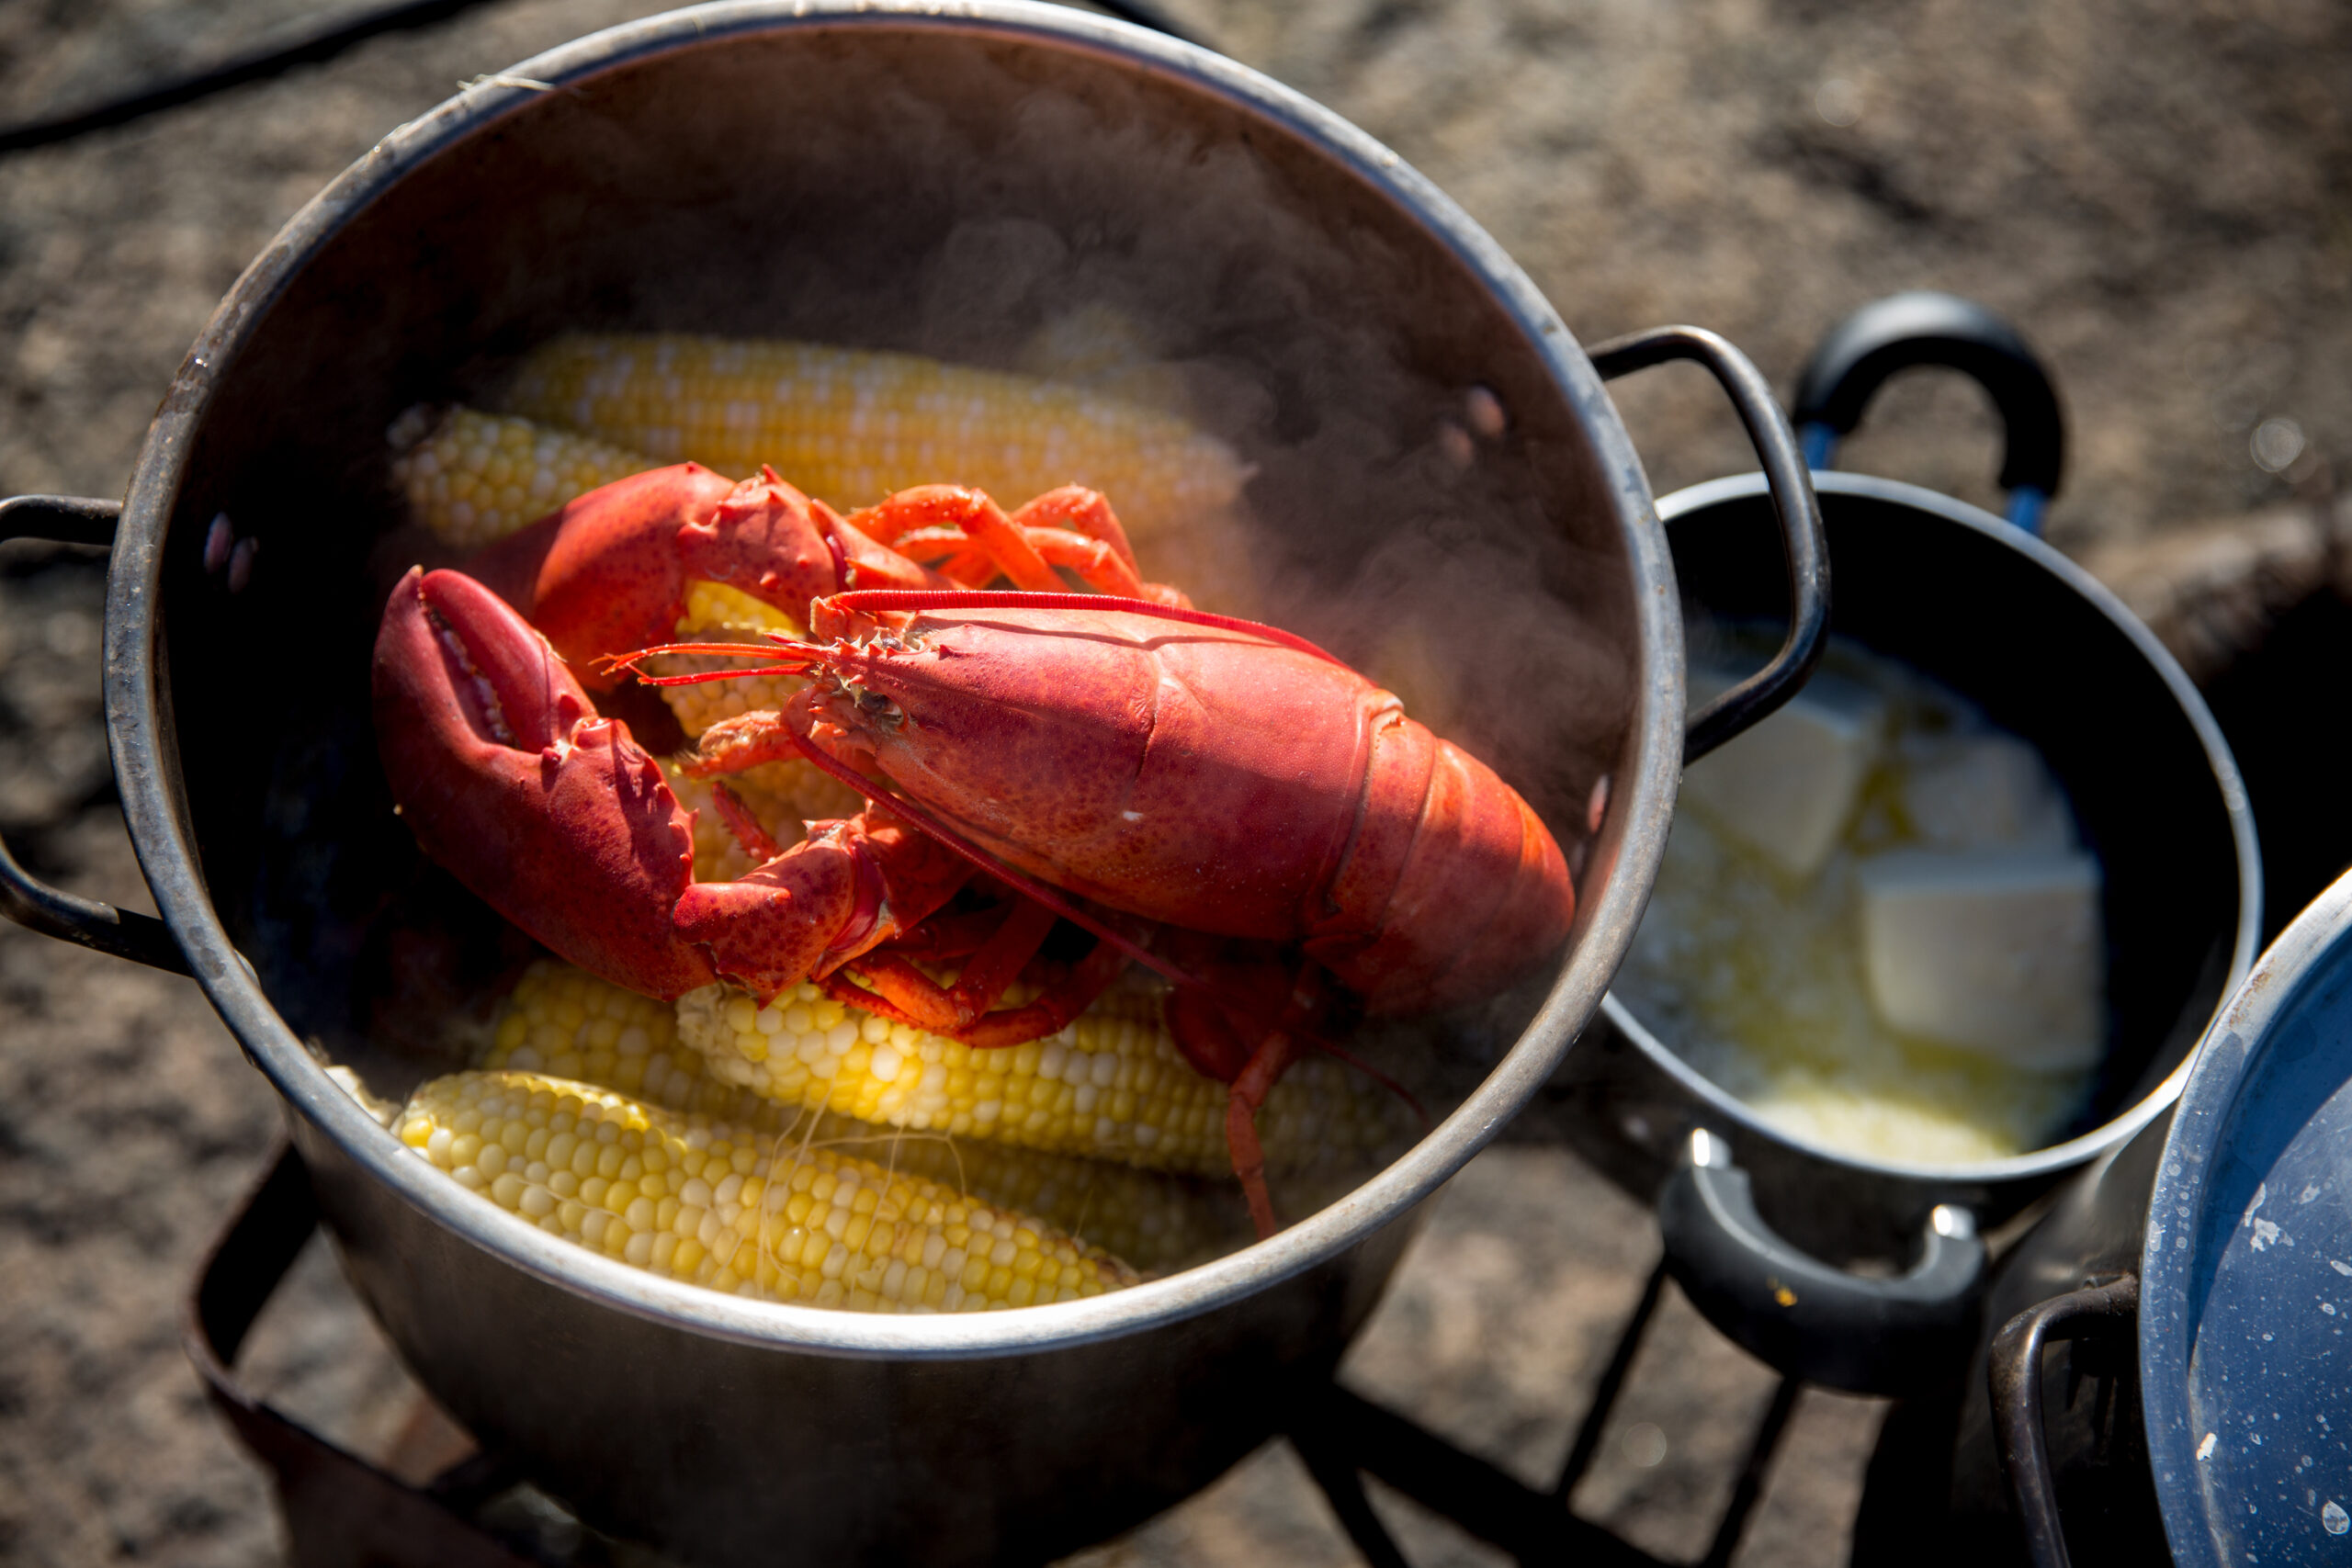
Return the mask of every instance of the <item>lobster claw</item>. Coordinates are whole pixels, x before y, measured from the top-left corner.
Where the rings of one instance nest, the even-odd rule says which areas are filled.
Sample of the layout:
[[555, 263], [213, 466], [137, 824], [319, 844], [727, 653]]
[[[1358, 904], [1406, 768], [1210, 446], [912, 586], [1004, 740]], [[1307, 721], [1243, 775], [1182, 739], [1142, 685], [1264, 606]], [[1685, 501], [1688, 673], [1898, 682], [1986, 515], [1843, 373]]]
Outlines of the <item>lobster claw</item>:
[[644, 994], [673, 998], [712, 978], [709, 964], [675, 934], [672, 911], [691, 880], [692, 816], [680, 807], [655, 761], [635, 744], [625, 723], [604, 718], [546, 640], [484, 586], [458, 572], [411, 570], [392, 591], [375, 649], [372, 679], [379, 746], [394, 798], [426, 854], [547, 946]]
[[925, 838], [863, 812], [856, 818], [808, 823], [808, 837], [734, 882], [692, 884], [678, 903], [675, 922], [682, 938], [702, 944], [718, 973], [766, 999], [805, 978], [820, 977], [920, 921], [947, 901], [969, 876], [969, 868]]
[[739, 484], [692, 462], [639, 473], [601, 487], [469, 559], [467, 570], [544, 632], [558, 652], [599, 690], [608, 690], [621, 676], [594, 668], [599, 656], [666, 641], [684, 610], [691, 581], [724, 582], [801, 620], [810, 599], [837, 592], [854, 578], [863, 586], [948, 587], [948, 581], [876, 544], [770, 471]]
[[635, 743], [625, 723], [603, 717], [552, 647], [494, 592], [461, 572], [411, 570], [392, 592], [374, 651], [373, 687], [379, 750], [395, 799], [426, 854], [552, 951], [620, 985], [665, 1000], [724, 976], [766, 998], [886, 941], [944, 903], [969, 873], [953, 856], [893, 823], [864, 818], [814, 825], [812, 835], [736, 882], [693, 882], [693, 814], [680, 805], [656, 761]]

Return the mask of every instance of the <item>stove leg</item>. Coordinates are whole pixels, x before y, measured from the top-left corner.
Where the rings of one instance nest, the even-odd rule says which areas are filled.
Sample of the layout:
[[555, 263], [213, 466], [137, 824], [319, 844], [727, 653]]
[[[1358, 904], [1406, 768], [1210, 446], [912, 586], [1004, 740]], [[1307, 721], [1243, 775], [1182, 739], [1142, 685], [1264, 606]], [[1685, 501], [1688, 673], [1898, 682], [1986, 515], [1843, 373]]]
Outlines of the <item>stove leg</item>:
[[1795, 1377], [1783, 1376], [1753, 1439], [1747, 1458], [1713, 1542], [1699, 1568], [1727, 1568], [1741, 1540], [1753, 1507], [1759, 1498], [1765, 1476], [1804, 1386]]
[[1361, 1475], [1353, 1462], [1317, 1428], [1304, 1426], [1290, 1435], [1291, 1442], [1337, 1514], [1345, 1531], [1371, 1568], [1411, 1568], [1409, 1563], [1371, 1506]]
[[460, 1463], [449, 1475], [458, 1491], [413, 1488], [317, 1436], [255, 1397], [239, 1383], [233, 1370], [236, 1356], [256, 1317], [316, 1228], [318, 1217], [306, 1168], [290, 1145], [281, 1144], [267, 1174], [213, 1245], [189, 1299], [183, 1325], [183, 1343], [214, 1404], [248, 1450], [272, 1471], [281, 1500], [292, 1561], [301, 1568], [531, 1568], [531, 1563], [451, 1510], [488, 1480], [489, 1461]]
[[1582, 1420], [1569, 1454], [1553, 1488], [1553, 1496], [1565, 1504], [1597, 1454], [1607, 1419], [1631, 1370], [1658, 1305], [1668, 1273], [1663, 1257], [1651, 1272], [1639, 1303], [1623, 1331], [1611, 1360], [1596, 1388], [1593, 1402]]

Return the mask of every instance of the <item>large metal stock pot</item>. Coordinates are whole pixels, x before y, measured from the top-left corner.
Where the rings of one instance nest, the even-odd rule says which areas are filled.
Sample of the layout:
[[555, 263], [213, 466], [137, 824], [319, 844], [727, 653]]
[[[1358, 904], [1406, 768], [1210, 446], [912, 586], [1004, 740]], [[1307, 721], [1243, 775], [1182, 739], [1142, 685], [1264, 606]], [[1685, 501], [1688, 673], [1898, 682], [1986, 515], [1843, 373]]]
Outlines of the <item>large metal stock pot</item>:
[[[809, 1562], [1029, 1559], [1102, 1536], [1194, 1489], [1276, 1427], [1284, 1372], [1329, 1367], [1369, 1309], [1407, 1235], [1398, 1222], [1485, 1144], [1551, 1072], [1599, 1004], [1654, 879], [1686, 744], [1681, 636], [1670, 561], [1641, 468], [1601, 378], [1679, 356], [1706, 364], [1739, 407], [1780, 494], [1799, 613], [1781, 660], [1699, 718], [1692, 750], [1729, 735], [1808, 671], [1826, 611], [1818, 520], [1792, 436], [1753, 367], [1711, 335], [1668, 328], [1587, 355], [1515, 265], [1427, 181], [1345, 122], [1238, 65], [1138, 30], [1049, 6], [756, 5], [682, 11], [581, 40], [491, 78], [390, 136], [301, 211], [235, 286], [178, 372], [145, 443], [114, 537], [105, 660], [109, 733], [129, 823], [168, 931], [5, 873], [11, 913], [75, 941], [187, 967], [278, 1091], [349, 1275], [423, 1382], [468, 1427], [594, 1521], [711, 1562], [764, 1558], [787, 1539]], [[1534, 682], [1575, 694], [1550, 721], [1480, 737], [1555, 821], [1577, 828], [1582, 896], [1571, 947], [1507, 1017], [1490, 1073], [1410, 1154], [1333, 1207], [1218, 1263], [1090, 1302], [979, 1316], [885, 1318], [725, 1298], [590, 1256], [466, 1193], [412, 1156], [325, 1070], [339, 1062], [387, 1094], [451, 1064], [398, 1048], [398, 1027], [503, 938], [422, 866], [379, 783], [363, 694], [396, 505], [384, 479], [384, 431], [414, 400], [480, 394], [522, 348], [569, 326], [781, 333], [1003, 363], [1031, 285], [1154, 312], [1168, 353], [1239, 394], [1204, 416], [1253, 460], [1264, 572], [1302, 629], [1361, 649], [1366, 622], [1408, 617], [1440, 579], [1491, 613], [1442, 627], [1464, 648], [1461, 712], [1508, 712]], [[1488, 389], [1510, 422], [1464, 467], [1434, 438], [1470, 387]], [[204, 569], [206, 534], [218, 517], [261, 547], [242, 596]], [[17, 502], [7, 531], [103, 526], [103, 505]], [[1372, 577], [1413, 592], [1354, 608], [1335, 591]]]

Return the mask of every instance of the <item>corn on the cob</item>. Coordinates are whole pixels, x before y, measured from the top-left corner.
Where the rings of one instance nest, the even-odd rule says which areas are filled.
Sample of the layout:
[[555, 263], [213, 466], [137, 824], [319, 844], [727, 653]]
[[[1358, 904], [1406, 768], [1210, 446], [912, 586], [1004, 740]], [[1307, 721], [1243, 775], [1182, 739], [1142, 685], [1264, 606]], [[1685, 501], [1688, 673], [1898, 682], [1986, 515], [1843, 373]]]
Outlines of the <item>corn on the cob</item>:
[[798, 1108], [770, 1106], [707, 1073], [700, 1055], [677, 1041], [674, 1005], [638, 994], [561, 961], [543, 960], [526, 968], [500, 1010], [478, 1067], [525, 1069], [581, 1081], [653, 1102], [673, 1111], [707, 1115], [771, 1133], [794, 1124]]
[[[1159, 998], [1148, 990], [1115, 987], [1057, 1035], [1012, 1047], [982, 1051], [847, 1007], [806, 982], [762, 1008], [752, 997], [718, 985], [691, 992], [678, 1002], [678, 1039], [705, 1056], [707, 1072], [763, 1096], [893, 1126], [933, 1131], [1199, 1175], [1229, 1175], [1226, 1086], [1198, 1074], [1183, 1060], [1159, 1017]], [[1395, 1099], [1367, 1077], [1317, 1056], [1295, 1064], [1276, 1085], [1257, 1122], [1270, 1170], [1367, 1158], [1393, 1145], [1405, 1130]]]
[[[804, 822], [842, 818], [855, 813], [865, 803], [860, 795], [804, 761], [792, 760], [764, 764], [728, 777], [725, 782], [755, 819], [781, 847], [790, 847], [805, 838]], [[665, 762], [665, 776], [681, 803], [696, 813], [693, 829], [695, 878], [704, 882], [739, 879], [759, 863], [741, 846], [715, 807], [711, 783], [690, 778]]]
[[1106, 304], [1092, 301], [1047, 320], [1022, 348], [1015, 367], [1029, 375], [1115, 397], [1131, 403], [1181, 414], [1187, 401], [1184, 378], [1157, 349], [1134, 316]]
[[860, 1154], [889, 1169], [923, 1178], [990, 1204], [1034, 1216], [1153, 1274], [1204, 1260], [1250, 1239], [1245, 1213], [1228, 1188], [1097, 1160], [880, 1126], [766, 1099], [708, 1075], [698, 1054], [677, 1043], [673, 1008], [607, 983], [574, 966], [547, 960], [526, 971], [506, 1001], [480, 1067], [535, 1071], [628, 1094], [672, 1111], [700, 1114], [749, 1130], [790, 1135], [818, 1147]]
[[557, 1235], [646, 1269], [740, 1295], [868, 1311], [982, 1310], [1078, 1299], [1136, 1282], [1133, 1269], [1032, 1218], [968, 1201], [944, 1186], [794, 1140], [661, 1109], [581, 1083], [514, 1070], [455, 1074], [421, 1086], [403, 1110], [398, 1131], [402, 1142], [461, 1183]]
[[438, 412], [421, 405], [403, 413], [387, 434], [394, 451], [391, 474], [414, 519], [457, 548], [476, 549], [506, 536], [592, 489], [662, 465], [651, 457], [575, 434], [458, 405]]
[[[837, 1115], [802, 1111], [814, 1119], [811, 1145], [855, 1153], [893, 1170], [922, 1177], [968, 1197], [1034, 1217], [1119, 1258], [1148, 1277], [1159, 1277], [1234, 1251], [1253, 1239], [1244, 1201], [1234, 1184], [1140, 1168], [1088, 1157], [876, 1125]], [[1282, 1197], [1295, 1205], [1304, 1196], [1286, 1186]], [[1310, 1213], [1324, 1204], [1317, 1202], [1293, 1212]]]
[[1249, 473], [1227, 446], [1173, 416], [1086, 389], [951, 365], [922, 357], [794, 342], [670, 334], [571, 333], [548, 342], [527, 355], [503, 404], [505, 412], [568, 427], [671, 462], [691, 458], [725, 473], [749, 473], [768, 462], [795, 485], [843, 509], [867, 505], [904, 487], [952, 481], [984, 489], [1010, 509], [1053, 487], [1076, 481], [1104, 492], [1139, 547], [1201, 513], [1221, 511], [1233, 503]]
[[[780, 845], [789, 846], [805, 837], [803, 822], [846, 817], [865, 804], [859, 794], [803, 759], [765, 763], [729, 777], [724, 781], [746, 808]], [[699, 580], [689, 584], [686, 610], [675, 627], [678, 640], [747, 641], [771, 629], [797, 636], [802, 631], [787, 615], [727, 585]], [[790, 676], [758, 676], [720, 682], [658, 688], [688, 738], [697, 737], [713, 723], [756, 709], [778, 709], [806, 681]], [[747, 874], [757, 863], [734, 839], [713, 804], [711, 785], [666, 766], [671, 785], [684, 805], [695, 810], [695, 875], [701, 881], [732, 880]], [[647, 661], [650, 671], [662, 676], [700, 669], [740, 666], [741, 660], [672, 655]]]
[[[390, 429], [393, 479], [415, 521], [459, 549], [489, 546], [599, 485], [661, 465], [658, 458], [530, 419], [492, 414], [459, 405], [437, 411], [421, 405], [407, 412]], [[1232, 614], [1256, 614], [1259, 593], [1256, 551], [1232, 507], [1203, 504], [1140, 543], [1148, 578], [1177, 583], [1201, 602]], [[787, 620], [752, 599], [718, 584], [697, 584], [712, 592], [680, 623], [680, 637], [789, 625]], [[837, 468], [874, 467], [890, 444], [877, 434], [871, 443], [841, 443]], [[673, 706], [729, 704], [729, 684], [669, 690]], [[1105, 490], [1125, 522], [1135, 510], [1116, 490]], [[699, 666], [673, 660], [655, 668], [663, 674]], [[752, 471], [757, 466], [706, 463], [720, 472]], [[979, 468], [950, 460], [942, 472], [976, 473]], [[1117, 474], [1119, 465], [1097, 460], [1088, 470]], [[746, 693], [743, 708], [775, 705]], [[1152, 516], [1154, 502], [1147, 496], [1143, 515]], [[936, 472], [909, 482], [936, 482]], [[1027, 499], [1018, 486], [1006, 495]]]
[[[674, 626], [675, 640], [757, 642], [764, 632], [780, 632], [797, 638], [804, 631], [789, 615], [729, 585], [698, 579], [688, 583], [685, 610]], [[713, 723], [753, 710], [778, 708], [808, 682], [793, 676], [746, 676], [731, 680], [658, 689], [689, 738], [697, 737]], [[745, 667], [741, 659], [669, 655], [646, 661], [649, 672], [658, 675]]]

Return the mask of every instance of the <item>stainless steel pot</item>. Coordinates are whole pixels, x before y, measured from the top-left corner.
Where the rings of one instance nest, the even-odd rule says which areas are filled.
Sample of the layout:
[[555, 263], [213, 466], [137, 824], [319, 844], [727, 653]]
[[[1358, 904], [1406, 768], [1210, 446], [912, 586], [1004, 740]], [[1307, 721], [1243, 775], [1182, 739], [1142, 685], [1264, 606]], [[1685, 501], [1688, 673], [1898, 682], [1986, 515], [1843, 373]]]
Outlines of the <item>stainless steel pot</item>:
[[[2065, 787], [2086, 841], [2104, 863], [2110, 1035], [2087, 1108], [2051, 1146], [2003, 1159], [1941, 1165], [1863, 1156], [1781, 1130], [1694, 1070], [1618, 995], [1549, 1089], [1580, 1146], [1639, 1197], [1656, 1197], [1669, 1264], [1685, 1291], [1718, 1326], [1781, 1370], [1856, 1392], [1901, 1393], [1955, 1382], [1975, 1341], [1986, 1254], [1978, 1235], [2153, 1122], [2179, 1094], [2196, 1037], [2255, 959], [2262, 909], [2259, 858], [2242, 783], [2217, 726], [2178, 664], [2111, 592], [2020, 525], [1921, 488], [1868, 475], [1815, 472], [1841, 583], [1832, 630], [1939, 679], [2041, 750]], [[1959, 368], [1983, 384], [2005, 420], [2013, 520], [2031, 521], [2057, 485], [2062, 450], [2055, 398], [2042, 367], [2013, 330], [1981, 308], [1950, 296], [1912, 294], [1879, 301], [1832, 331], [1802, 379], [1796, 415], [1819, 464], [1859, 421], [1870, 395], [1895, 369], [1924, 363]], [[1704, 483], [1662, 500], [1689, 612], [1741, 622], [1774, 613], [1760, 475]], [[1905, 1265], [1895, 1277], [1847, 1271], [1857, 1258]]]
[[[1276, 1427], [1283, 1373], [1329, 1367], [1369, 1309], [1407, 1235], [1399, 1221], [1486, 1143], [1555, 1068], [1601, 998], [1654, 878], [1685, 746], [1681, 640], [1671, 565], [1639, 464], [1600, 383], [1606, 375], [1687, 357], [1713, 370], [1752, 431], [1784, 520], [1796, 615], [1783, 655], [1692, 726], [1692, 755], [1770, 707], [1811, 668], [1826, 604], [1818, 518], [1792, 437], [1752, 367], [1710, 334], [1667, 328], [1587, 355], [1493, 242], [1391, 152], [1278, 85], [1200, 50], [1051, 6], [719, 5], [619, 28], [522, 63], [397, 130], [302, 210], [234, 287], [175, 376], [142, 450], [114, 538], [105, 652], [109, 734], [130, 831], [168, 930], [2, 873], [15, 917], [126, 956], [185, 964], [280, 1094], [347, 1272], [422, 1382], [466, 1425], [594, 1521], [710, 1562], [766, 1559], [784, 1542], [812, 1562], [1023, 1560], [1102, 1536], [1195, 1489]], [[1578, 821], [1596, 778], [1612, 783], [1584, 847], [1580, 908], [1566, 956], [1508, 1021], [1491, 1073], [1416, 1148], [1359, 1190], [1265, 1243], [1182, 1275], [1084, 1303], [978, 1316], [887, 1318], [728, 1299], [585, 1254], [465, 1193], [411, 1156], [324, 1069], [338, 1061], [393, 1094], [437, 1064], [386, 1043], [497, 966], [502, 930], [422, 865], [382, 795], [364, 701], [366, 656], [379, 600], [369, 556], [398, 514], [383, 477], [383, 431], [413, 400], [477, 393], [520, 348], [573, 325], [772, 332], [1001, 361], [1038, 292], [1148, 311], [1177, 356], [1250, 392], [1208, 417], [1254, 461], [1267, 580], [1285, 585], [1302, 628], [1360, 646], [1365, 616], [1339, 595], [1359, 566], [1426, 535], [1496, 614], [1451, 629], [1474, 650], [1464, 680], [1573, 686], [1556, 722], [1497, 740], [1498, 759], [1559, 822]], [[1510, 428], [1467, 470], [1439, 463], [1438, 423], [1475, 383], [1508, 410]], [[206, 532], [217, 517], [261, 546], [243, 596], [204, 569]], [[103, 505], [18, 501], [8, 531], [101, 525]]]

